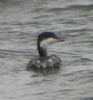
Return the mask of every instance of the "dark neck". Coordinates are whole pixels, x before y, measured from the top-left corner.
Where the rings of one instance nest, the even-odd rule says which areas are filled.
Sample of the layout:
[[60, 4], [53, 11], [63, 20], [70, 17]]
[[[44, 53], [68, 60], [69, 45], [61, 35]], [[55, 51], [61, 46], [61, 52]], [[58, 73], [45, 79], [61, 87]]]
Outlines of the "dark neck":
[[42, 59], [43, 56], [44, 58], [47, 57], [47, 52], [46, 48], [40, 47], [40, 41], [37, 42], [37, 47], [39, 55]]

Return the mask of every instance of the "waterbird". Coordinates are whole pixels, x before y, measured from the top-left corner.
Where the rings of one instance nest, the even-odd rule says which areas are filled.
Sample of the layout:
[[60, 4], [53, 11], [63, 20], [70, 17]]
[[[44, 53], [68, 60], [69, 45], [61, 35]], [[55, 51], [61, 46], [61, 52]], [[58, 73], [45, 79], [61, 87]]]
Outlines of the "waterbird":
[[59, 68], [61, 64], [61, 59], [55, 55], [54, 54], [50, 55], [48, 55], [47, 51], [47, 47], [51, 44], [55, 43], [56, 42], [64, 41], [64, 38], [62, 37], [56, 36], [58, 35], [53, 32], [43, 32], [39, 34], [37, 40], [37, 49], [39, 54], [40, 55], [36, 58], [31, 59], [27, 65], [27, 69], [26, 67], [27, 70], [36, 69], [40, 69], [55, 68]]

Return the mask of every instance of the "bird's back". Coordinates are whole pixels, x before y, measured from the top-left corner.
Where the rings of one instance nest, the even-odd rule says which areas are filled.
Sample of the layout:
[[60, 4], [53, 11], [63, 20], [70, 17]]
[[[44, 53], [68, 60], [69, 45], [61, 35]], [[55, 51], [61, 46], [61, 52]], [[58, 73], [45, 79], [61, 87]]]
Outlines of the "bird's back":
[[49, 68], [59, 68], [61, 64], [61, 60], [55, 55], [50, 55], [52, 56], [48, 56], [48, 57], [43, 59], [35, 58], [29, 61], [28, 65], [27, 66], [27, 70], [36, 69], [40, 69], [40, 68], [44, 69]]

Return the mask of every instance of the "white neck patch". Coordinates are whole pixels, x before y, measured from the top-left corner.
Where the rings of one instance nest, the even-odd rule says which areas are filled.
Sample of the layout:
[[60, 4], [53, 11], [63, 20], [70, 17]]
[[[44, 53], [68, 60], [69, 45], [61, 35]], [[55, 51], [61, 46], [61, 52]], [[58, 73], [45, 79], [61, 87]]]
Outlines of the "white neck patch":
[[53, 43], [57, 42], [57, 39], [51, 38], [47, 38], [49, 39], [42, 40], [40, 44], [40, 47], [45, 48], [49, 45]]

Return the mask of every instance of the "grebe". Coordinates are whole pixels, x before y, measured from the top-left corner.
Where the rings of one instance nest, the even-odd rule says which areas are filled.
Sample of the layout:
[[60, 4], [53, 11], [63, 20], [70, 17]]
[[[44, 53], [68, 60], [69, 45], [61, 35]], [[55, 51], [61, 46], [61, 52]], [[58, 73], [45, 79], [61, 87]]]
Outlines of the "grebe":
[[43, 69], [48, 68], [57, 68], [61, 65], [61, 61], [60, 58], [59, 58], [55, 55], [48, 56], [47, 52], [47, 48], [48, 44], [51, 44], [58, 41], [63, 41], [64, 39], [57, 36], [55, 33], [51, 32], [44, 32], [38, 35], [37, 43], [37, 47], [39, 55], [39, 57], [37, 58], [35, 58], [29, 61], [29, 62], [26, 69], [28, 70], [35, 69], [45, 68]]

